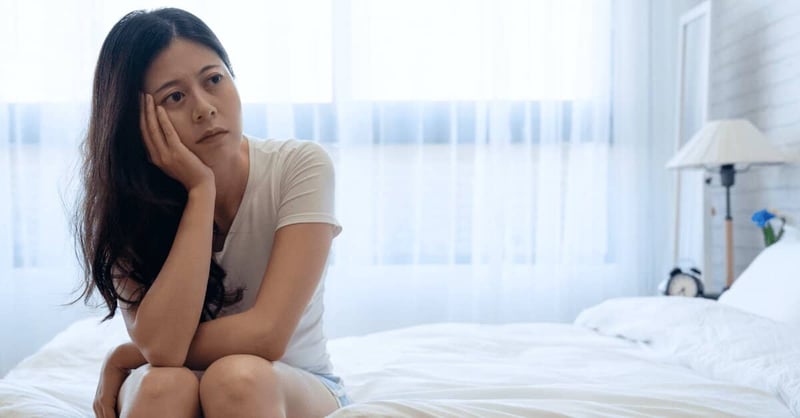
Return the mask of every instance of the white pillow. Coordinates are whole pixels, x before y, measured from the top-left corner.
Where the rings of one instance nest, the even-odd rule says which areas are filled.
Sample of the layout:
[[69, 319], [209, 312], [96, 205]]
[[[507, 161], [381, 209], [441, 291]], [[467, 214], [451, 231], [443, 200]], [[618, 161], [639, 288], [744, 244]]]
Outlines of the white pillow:
[[735, 281], [729, 290], [720, 296], [719, 302], [765, 317], [791, 324], [800, 325], [800, 230], [787, 225], [784, 234], [780, 240], [762, 251]]

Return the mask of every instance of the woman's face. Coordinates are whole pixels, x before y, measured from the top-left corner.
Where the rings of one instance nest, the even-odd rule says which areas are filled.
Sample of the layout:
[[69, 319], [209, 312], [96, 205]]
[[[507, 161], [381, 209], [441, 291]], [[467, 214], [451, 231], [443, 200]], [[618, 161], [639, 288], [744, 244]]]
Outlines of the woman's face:
[[[220, 156], [219, 147], [235, 153], [238, 149], [242, 137], [241, 116], [241, 101], [231, 75], [221, 58], [211, 49], [201, 44], [180, 38], [175, 38], [166, 49], [159, 53], [146, 71], [144, 81], [144, 93], [152, 95], [155, 105], [163, 107], [168, 115], [183, 144], [209, 166], [213, 166]], [[228, 132], [222, 134], [204, 137], [209, 130], [220, 128]]]

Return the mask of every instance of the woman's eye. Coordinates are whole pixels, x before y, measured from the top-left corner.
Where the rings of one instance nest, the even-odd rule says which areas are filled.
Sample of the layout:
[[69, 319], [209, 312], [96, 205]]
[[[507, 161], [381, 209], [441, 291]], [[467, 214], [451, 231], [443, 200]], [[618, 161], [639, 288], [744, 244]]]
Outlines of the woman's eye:
[[222, 81], [222, 75], [218, 74], [216, 74], [209, 78], [212, 83], [217, 84]]
[[173, 92], [165, 98], [165, 102], [167, 101], [171, 101], [176, 103], [180, 101], [183, 97], [183, 93], [179, 92]]

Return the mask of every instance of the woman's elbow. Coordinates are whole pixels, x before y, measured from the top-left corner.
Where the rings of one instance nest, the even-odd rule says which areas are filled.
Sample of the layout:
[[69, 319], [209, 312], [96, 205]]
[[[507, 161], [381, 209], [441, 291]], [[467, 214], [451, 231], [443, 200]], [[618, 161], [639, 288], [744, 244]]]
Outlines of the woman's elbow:
[[285, 353], [285, 348], [281, 349], [282, 348], [274, 348], [269, 351], [265, 353], [263, 357], [268, 360], [271, 361], [278, 361], [282, 359]]
[[284, 356], [288, 343], [288, 339], [280, 336], [273, 332], [263, 331], [265, 332], [260, 332], [257, 338], [256, 349], [257, 355], [269, 361], [278, 361]]
[[181, 357], [172, 353], [168, 353], [154, 352], [150, 353], [143, 351], [143, 355], [149, 364], [154, 367], [183, 367], [186, 360], [186, 356]]
[[139, 347], [143, 356], [150, 365], [154, 367], [182, 367], [185, 365], [188, 353], [187, 350], [177, 350], [173, 347], [164, 347], [157, 344], [152, 344]]

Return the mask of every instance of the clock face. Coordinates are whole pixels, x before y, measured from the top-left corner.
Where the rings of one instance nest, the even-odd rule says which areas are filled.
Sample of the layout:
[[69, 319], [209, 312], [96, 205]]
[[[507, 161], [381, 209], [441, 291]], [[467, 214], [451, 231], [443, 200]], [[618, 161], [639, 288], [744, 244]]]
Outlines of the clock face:
[[668, 295], [675, 296], [681, 296], [696, 297], [699, 292], [698, 286], [696, 281], [693, 277], [683, 274], [677, 274], [670, 279], [667, 291]]

